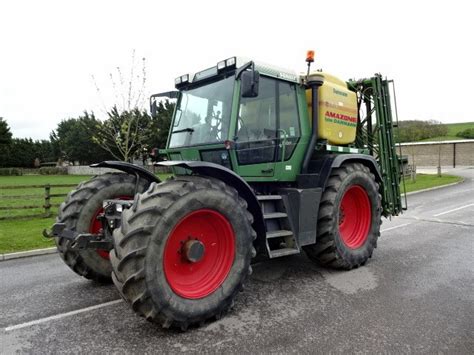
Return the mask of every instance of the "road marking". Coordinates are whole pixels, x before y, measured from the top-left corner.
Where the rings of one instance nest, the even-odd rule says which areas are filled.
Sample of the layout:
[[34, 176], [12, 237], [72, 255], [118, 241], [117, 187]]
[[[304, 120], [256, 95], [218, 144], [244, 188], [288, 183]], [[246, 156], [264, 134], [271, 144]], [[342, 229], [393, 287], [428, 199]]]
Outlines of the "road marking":
[[450, 213], [456, 211], [472, 206], [474, 206], [474, 203], [472, 204], [465, 205], [451, 210], [450, 210], [434, 215], [434, 217], [436, 217]]
[[44, 323], [51, 321], [60, 319], [74, 315], [90, 311], [109, 306], [123, 302], [123, 300], [121, 299], [116, 300], [100, 304], [84, 308], [72, 311], [51, 316], [43, 318], [28, 322], [6, 327], [4, 332], [7, 332], [24, 328]]
[[412, 224], [410, 223], [406, 223], [401, 225], [396, 226], [381, 230], [381, 232], [385, 232], [391, 230], [403, 227]]
[[435, 223], [445, 224], [463, 226], [474, 227], [474, 224], [470, 224], [465, 222], [459, 221], [451, 221], [435, 218], [422, 218], [414, 216], [413, 217], [409, 217], [405, 216], [406, 217], [398, 217], [399, 219], [408, 220], [414, 220], [422, 222], [426, 222]]

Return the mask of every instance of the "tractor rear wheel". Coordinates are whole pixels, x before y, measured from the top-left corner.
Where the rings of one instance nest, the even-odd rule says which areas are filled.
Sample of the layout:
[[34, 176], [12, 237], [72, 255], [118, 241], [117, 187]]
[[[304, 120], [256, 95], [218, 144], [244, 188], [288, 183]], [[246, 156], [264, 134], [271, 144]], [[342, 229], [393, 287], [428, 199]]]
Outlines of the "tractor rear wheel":
[[366, 166], [359, 163], [350, 163], [333, 170], [324, 191], [319, 209], [316, 244], [303, 247], [309, 258], [320, 264], [342, 269], [350, 269], [365, 264], [372, 254], [380, 234], [381, 216], [381, 199], [375, 177]]
[[[93, 178], [85, 182], [80, 183], [77, 188], [69, 193], [66, 199], [60, 206], [57, 222], [66, 223], [66, 228], [77, 232], [88, 233], [99, 233], [102, 226], [97, 217], [103, 210], [102, 205], [103, 201], [107, 199], [133, 199], [136, 186], [136, 177], [128, 174], [120, 173], [107, 173]], [[109, 256], [109, 252], [105, 250], [69, 250], [70, 241], [64, 238], [54, 238], [60, 255], [63, 260], [74, 272], [88, 279], [103, 283], [110, 282], [112, 269], [110, 263]], [[138, 186], [138, 192], [143, 192], [148, 187], [149, 183], [141, 179]]]
[[151, 185], [147, 192], [136, 196], [133, 207], [123, 213], [121, 227], [114, 231], [115, 249], [110, 253], [113, 270], [113, 279], [122, 296], [131, 306], [134, 311], [148, 320], [161, 324], [164, 328], [177, 327], [186, 330], [189, 325], [199, 324], [213, 317], [217, 318], [228, 311], [251, 270], [250, 262], [255, 253], [253, 242], [256, 235], [252, 228], [253, 217], [247, 210], [247, 204], [233, 188], [218, 180], [199, 176], [186, 176]]

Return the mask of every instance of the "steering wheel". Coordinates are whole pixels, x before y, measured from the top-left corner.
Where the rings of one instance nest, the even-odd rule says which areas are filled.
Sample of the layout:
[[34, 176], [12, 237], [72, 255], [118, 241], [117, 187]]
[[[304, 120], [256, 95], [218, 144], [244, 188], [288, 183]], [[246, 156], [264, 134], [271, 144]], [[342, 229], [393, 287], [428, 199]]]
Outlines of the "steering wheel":
[[238, 121], [240, 125], [240, 127], [237, 133], [237, 138], [245, 138], [246, 135], [246, 139], [244, 141], [248, 142], [249, 140], [250, 142], [250, 131], [249, 129], [243, 120], [241, 116], [238, 116]]
[[[222, 121], [221, 112], [219, 111], [215, 112], [213, 111], [211, 116], [209, 120], [210, 130], [211, 130], [210, 134], [212, 138], [218, 141], [220, 139], [219, 135], [222, 129]], [[215, 121], [215, 124], [212, 123]]]

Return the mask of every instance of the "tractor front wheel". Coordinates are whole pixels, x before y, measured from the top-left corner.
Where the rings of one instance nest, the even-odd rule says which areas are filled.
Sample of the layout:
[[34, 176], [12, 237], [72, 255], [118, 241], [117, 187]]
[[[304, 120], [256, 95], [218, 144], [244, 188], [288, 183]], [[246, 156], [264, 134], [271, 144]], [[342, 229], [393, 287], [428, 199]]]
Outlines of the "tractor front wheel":
[[320, 204], [318, 219], [316, 244], [303, 247], [309, 258], [320, 264], [343, 269], [350, 269], [365, 264], [372, 254], [380, 234], [381, 216], [381, 199], [375, 177], [367, 166], [357, 163], [350, 163], [334, 169], [326, 185]]
[[[138, 187], [138, 192], [143, 192], [150, 184], [142, 179], [136, 185], [136, 177], [125, 173], [107, 173], [93, 178], [78, 185], [76, 189], [70, 192], [65, 200], [60, 206], [57, 222], [65, 223], [67, 229], [81, 233], [101, 233], [102, 224], [97, 218], [103, 211], [102, 205], [104, 200], [111, 199], [133, 199], [136, 187]], [[66, 264], [76, 273], [88, 279], [103, 283], [110, 282], [112, 269], [110, 263], [108, 250], [70, 250], [70, 240], [58, 236], [55, 240], [60, 255]]]
[[137, 196], [133, 207], [123, 213], [121, 227], [114, 231], [115, 249], [110, 253], [113, 270], [113, 279], [122, 296], [140, 316], [166, 327], [177, 327], [185, 330], [190, 325], [199, 324], [213, 317], [219, 317], [231, 307], [235, 297], [251, 270], [250, 262], [255, 253], [253, 242], [256, 235], [252, 228], [252, 216], [247, 210], [247, 204], [233, 188], [218, 180], [199, 176], [186, 176], [151, 185], [148, 191]]

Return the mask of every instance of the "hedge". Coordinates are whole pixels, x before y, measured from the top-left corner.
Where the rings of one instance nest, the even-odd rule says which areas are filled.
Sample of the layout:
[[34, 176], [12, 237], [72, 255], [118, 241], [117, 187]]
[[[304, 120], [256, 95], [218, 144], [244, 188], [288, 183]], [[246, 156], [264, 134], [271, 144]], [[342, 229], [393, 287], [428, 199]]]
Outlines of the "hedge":
[[21, 169], [19, 168], [0, 168], [0, 176], [19, 176], [23, 175], [23, 173]]
[[67, 168], [65, 167], [43, 167], [39, 168], [39, 174], [42, 175], [67, 175], [68, 173]]

